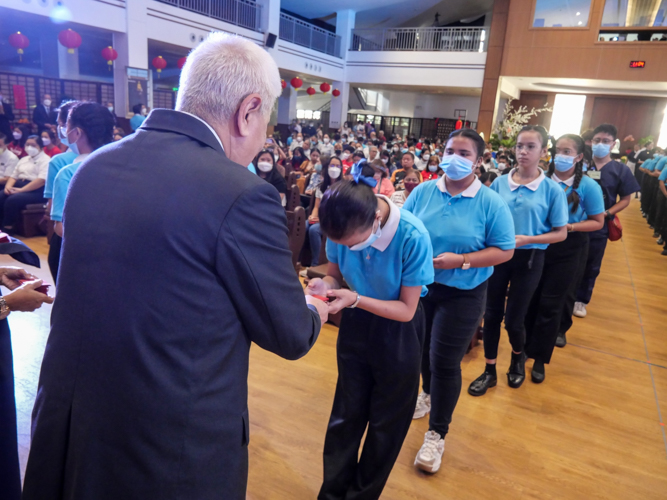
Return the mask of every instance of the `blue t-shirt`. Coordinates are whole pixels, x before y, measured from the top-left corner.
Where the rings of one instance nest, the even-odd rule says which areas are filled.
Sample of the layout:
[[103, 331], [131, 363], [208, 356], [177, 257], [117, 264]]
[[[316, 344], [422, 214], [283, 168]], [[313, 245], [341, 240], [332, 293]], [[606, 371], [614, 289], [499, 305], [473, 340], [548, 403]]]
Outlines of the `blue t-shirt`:
[[[617, 203], [619, 197], [621, 198], [633, 194], [641, 189], [633, 173], [628, 166], [622, 163], [612, 160], [603, 166], [599, 171], [599, 179], [596, 180], [602, 189], [605, 210], [607, 210]], [[590, 237], [607, 237], [608, 233], [607, 223], [600, 230], [590, 233]], [[595, 171], [589, 171], [587, 175], [592, 176]]]
[[653, 171], [657, 162], [659, 158], [653, 158], [651, 159], [646, 161], [642, 166], [644, 168], [649, 171]]
[[667, 163], [667, 156], [661, 156], [656, 165], [654, 170], [662, 172], [666, 163]]
[[[496, 247], [506, 250], [515, 249], [515, 238], [513, 218], [507, 205], [497, 193], [487, 188], [477, 179], [464, 191], [452, 197], [446, 190], [445, 180], [444, 176], [435, 182], [425, 182], [415, 188], [405, 202], [403, 209], [411, 212], [423, 222], [430, 235], [434, 257], [446, 252], [461, 254], [476, 252], [489, 247]], [[488, 279], [493, 274], [493, 266], [484, 268], [454, 269], [435, 269], [435, 281], [441, 284], [465, 290], [473, 289]]]
[[138, 114], [135, 114], [130, 120], [130, 125], [133, 131], [136, 131], [143, 123], [146, 119], [146, 117]]
[[68, 189], [72, 178], [82, 163], [83, 162], [76, 162], [61, 169], [55, 179], [53, 190], [53, 199], [51, 211], [51, 218], [52, 220], [61, 222]]
[[659, 181], [667, 181], [667, 168], [663, 168], [659, 177], [658, 176]]
[[[326, 247], [327, 257], [330, 262], [338, 265], [345, 280], [351, 289], [362, 295], [380, 300], [399, 300], [402, 286], [422, 286], [422, 297], [427, 293], [426, 286], [434, 282], [434, 273], [432, 247], [428, 232], [420, 220], [410, 213], [401, 209], [390, 203], [391, 210], [400, 218], [394, 235], [387, 247], [382, 251], [375, 247], [379, 240], [372, 246], [360, 251], [352, 251], [346, 246], [335, 243], [328, 238]], [[390, 225], [389, 219], [383, 231]]]
[[77, 155], [70, 150], [66, 152], [59, 154], [53, 157], [49, 162], [48, 172], [44, 190], [44, 198], [53, 198], [53, 187], [56, 176], [62, 168], [73, 163], [77, 156]]
[[[513, 217], [516, 235], [536, 236], [548, 233], [554, 228], [566, 226], [568, 222], [567, 201], [564, 191], [553, 181], [540, 172], [540, 177], [526, 185], [518, 185], [512, 181], [513, 169], [509, 174], [498, 177], [492, 184], [490, 188], [498, 193], [508, 205]], [[521, 249], [546, 249], [549, 245], [533, 243], [521, 247]]]
[[[580, 201], [576, 211], [572, 213], [572, 204], [568, 203], [569, 225], [584, 220], [589, 216], [601, 214], [605, 211], [602, 191], [599, 185], [592, 179], [585, 175], [582, 178], [576, 191], [579, 196]], [[572, 191], [572, 186], [567, 186], [566, 182], [560, 181], [557, 177], [557, 172], [552, 178], [564, 191], [568, 199]]]

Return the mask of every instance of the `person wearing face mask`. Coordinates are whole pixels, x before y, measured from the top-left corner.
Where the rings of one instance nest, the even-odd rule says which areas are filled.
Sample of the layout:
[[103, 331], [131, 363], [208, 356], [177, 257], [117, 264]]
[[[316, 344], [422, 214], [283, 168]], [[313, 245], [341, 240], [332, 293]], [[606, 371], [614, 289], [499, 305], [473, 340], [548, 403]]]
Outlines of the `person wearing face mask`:
[[413, 154], [407, 151], [400, 156], [400, 162], [401, 167], [393, 172], [391, 179], [391, 181], [395, 187], [397, 189], [401, 187], [403, 180], [410, 171], [414, 170], [419, 178], [420, 182], [422, 181], [421, 173], [414, 169], [414, 165], [415, 159]]
[[392, 161], [392, 156], [389, 150], [383, 150], [380, 154], [380, 160], [383, 164], [388, 170], [388, 174], [390, 178], [393, 173], [396, 169], [396, 165]]
[[292, 170], [297, 173], [297, 177], [301, 177], [303, 174], [301, 170], [302, 164], [307, 164], [308, 160], [302, 147], [298, 147], [291, 150], [292, 156], [291, 158]]
[[45, 129], [40, 135], [44, 146], [44, 150], [45, 154], [51, 158], [56, 155], [63, 153], [54, 143], [56, 142], [56, 134], [53, 130], [49, 129]]
[[28, 204], [37, 204], [46, 202], [43, 195], [45, 181], [48, 169], [49, 158], [43, 151], [43, 144], [40, 136], [30, 136], [25, 142], [25, 150], [28, 155], [20, 160], [5, 185], [4, 190], [0, 195], [0, 219], [5, 232], [12, 233], [20, 217], [21, 212]]
[[343, 166], [343, 174], [346, 175], [348, 174], [351, 168], [354, 163], [353, 155], [355, 151], [354, 146], [348, 145], [344, 147], [342, 153], [341, 158]]
[[[353, 179], [340, 182], [325, 193], [320, 209], [320, 224], [328, 239], [326, 248], [329, 261], [326, 278], [310, 280], [305, 293], [331, 297], [328, 307], [330, 314], [343, 311], [337, 342], [338, 380], [324, 446], [324, 477], [318, 499], [346, 498], [376, 499], [380, 497], [409, 428], [418, 390], [420, 361], [424, 335], [424, 319], [420, 299], [433, 279], [432, 252], [429, 236], [420, 220], [395, 205], [387, 198], [372, 191], [376, 186], [373, 170], [367, 163], [354, 165]], [[368, 431], [360, 454], [359, 449], [365, 430]], [[349, 285], [350, 290], [340, 287], [344, 281]]]
[[545, 364], [549, 364], [562, 325], [572, 321], [571, 317], [575, 299], [574, 295], [586, 263], [589, 243], [588, 233], [601, 229], [604, 223], [604, 202], [601, 188], [594, 180], [584, 174], [583, 169], [584, 141], [579, 135], [567, 134], [562, 136], [556, 141], [547, 176], [554, 180], [567, 196], [569, 217], [567, 227], [567, 239], [561, 242], [550, 244], [545, 253], [542, 275], [529, 307], [525, 322], [526, 328], [526, 356], [534, 360], [530, 379], [536, 384], [545, 381]]
[[4, 98], [0, 91], [0, 133], [4, 135], [8, 138], [12, 136], [12, 130], [11, 123], [15, 118], [12, 107]]
[[399, 207], [403, 207], [405, 202], [408, 197], [417, 186], [421, 183], [421, 179], [418, 171], [414, 169], [406, 174], [402, 183], [405, 189], [398, 190], [393, 193], [391, 197], [391, 201]]
[[15, 126], [12, 132], [12, 136], [13, 140], [6, 147], [13, 153], [20, 159], [21, 159], [27, 156], [27, 154], [24, 148], [25, 143], [29, 135], [28, 129], [23, 126]]
[[33, 113], [33, 123], [37, 125], [38, 130], [40, 134], [52, 125], [56, 125], [57, 111], [52, 105], [52, 100], [50, 94], [44, 94], [41, 104], [36, 106]]
[[427, 154], [428, 158], [426, 169], [421, 173], [422, 177], [425, 182], [431, 180], [436, 180], [442, 176], [444, 172], [440, 167], [440, 158], [436, 155], [431, 156]]
[[286, 204], [287, 184], [285, 177], [277, 171], [274, 154], [268, 150], [262, 150], [255, 158], [253, 161], [258, 176], [274, 186], [280, 195], [281, 202], [284, 208]]
[[106, 106], [113, 118], [115, 124], [117, 121], [117, 116], [115, 112], [115, 110], [114, 103], [110, 101], [106, 103]]
[[311, 174], [315, 172], [315, 167], [320, 161], [320, 153], [318, 149], [312, 149], [310, 152], [310, 156], [307, 161], [303, 162], [300, 167], [300, 169], [304, 176]]
[[422, 176], [427, 167], [430, 156], [431, 158], [430, 151], [427, 150], [415, 158], [414, 164], [416, 169], [422, 172]]
[[304, 146], [303, 134], [299, 133], [296, 136], [295, 140], [293, 140], [290, 146], [290, 151], [294, 151], [297, 148], [303, 148]]
[[7, 138], [4, 134], [0, 132], [0, 185], [3, 190], [6, 183], [13, 173], [19, 161], [19, 158], [7, 148]]
[[498, 154], [496, 159], [497, 161], [497, 170], [500, 175], [505, 175], [509, 173], [511, 169], [509, 165], [509, 161], [507, 157], [504, 153]]
[[369, 163], [375, 172], [374, 177], [378, 185], [374, 189], [375, 193], [390, 197], [395, 193], [395, 189], [389, 178], [388, 169], [382, 160], [377, 159]]
[[321, 153], [325, 155], [331, 156], [335, 154], [335, 149], [328, 134], [324, 134], [322, 139], [322, 143], [319, 148]]
[[483, 314], [488, 280], [496, 266], [509, 260], [513, 255], [515, 244], [514, 226], [510, 211], [500, 196], [491, 190], [484, 188], [473, 172], [475, 164], [481, 163], [484, 146], [483, 139], [472, 129], [460, 129], [451, 133], [441, 164], [445, 173], [438, 181], [425, 183], [415, 189], [405, 203], [404, 209], [412, 213], [423, 222], [430, 235], [433, 247], [435, 280], [422, 300], [426, 319], [426, 338], [422, 359], [423, 390], [418, 397], [413, 418], [421, 418], [430, 412], [429, 427], [415, 461], [415, 467], [433, 474], [440, 468], [445, 442], [462, 386], [461, 362]]
[[[306, 186], [305, 193], [306, 196], [312, 196], [317, 188], [323, 181], [323, 174], [322, 172], [323, 168], [322, 164], [324, 156], [329, 157], [329, 155], [319, 154], [319, 151], [316, 150], [311, 153], [311, 162], [313, 162], [313, 168], [308, 186]], [[309, 204], [310, 199], [306, 197], [306, 200]]]
[[633, 193], [639, 191], [640, 187], [629, 168], [625, 164], [612, 160], [610, 154], [611, 149], [617, 136], [617, 130], [615, 126], [610, 124], [602, 124], [594, 129], [592, 141], [592, 151], [593, 163], [587, 172], [588, 176], [597, 181], [601, 188], [604, 196], [605, 214], [606, 221], [602, 228], [589, 234], [589, 250], [585, 269], [576, 294], [576, 301], [573, 312], [574, 316], [584, 318], [587, 313], [586, 307], [591, 299], [596, 280], [599, 274], [609, 234], [607, 223], [613, 220], [615, 216], [629, 205]]
[[491, 388], [497, 385], [496, 365], [503, 318], [512, 348], [510, 366], [507, 373], [508, 386], [515, 389], [519, 388], [525, 380], [525, 352], [526, 332], [525, 321], [531, 299], [539, 283], [544, 263], [545, 252], [549, 245], [563, 241], [567, 238], [568, 211], [565, 191], [539, 168], [538, 164], [541, 157], [545, 156], [549, 138], [544, 127], [529, 125], [523, 127], [517, 137], [518, 166], [507, 175], [496, 179], [489, 189], [498, 193], [508, 205], [513, 217], [516, 249], [511, 260], [496, 266], [488, 284], [483, 334], [486, 366], [484, 372], [469, 385], [468, 393], [473, 396], [482, 396]]
[[147, 113], [147, 108], [142, 104], [141, 103], [133, 105], [133, 115], [130, 119], [130, 126], [134, 132], [141, 126], [146, 119]]

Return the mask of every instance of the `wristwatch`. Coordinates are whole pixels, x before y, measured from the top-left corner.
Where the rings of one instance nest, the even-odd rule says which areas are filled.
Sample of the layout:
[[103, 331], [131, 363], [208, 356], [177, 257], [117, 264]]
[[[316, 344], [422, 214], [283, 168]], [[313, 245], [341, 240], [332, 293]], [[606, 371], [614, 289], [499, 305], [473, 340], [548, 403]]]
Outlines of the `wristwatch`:
[[468, 259], [468, 258], [467, 254], [463, 254], [464, 261], [461, 267], [462, 270], [467, 270], [469, 269], [471, 265]]
[[614, 219], [615, 215], [609, 214], [611, 213], [607, 210], [606, 209], [605, 214], [606, 218], [609, 220]]
[[11, 312], [10, 309], [5, 300], [4, 297], [0, 297], [0, 315], [1, 317], [5, 317]]
[[354, 304], [350, 306], [348, 306], [348, 308], [353, 309], [357, 307], [361, 299], [361, 296], [358, 292], [357, 294], [357, 298]]

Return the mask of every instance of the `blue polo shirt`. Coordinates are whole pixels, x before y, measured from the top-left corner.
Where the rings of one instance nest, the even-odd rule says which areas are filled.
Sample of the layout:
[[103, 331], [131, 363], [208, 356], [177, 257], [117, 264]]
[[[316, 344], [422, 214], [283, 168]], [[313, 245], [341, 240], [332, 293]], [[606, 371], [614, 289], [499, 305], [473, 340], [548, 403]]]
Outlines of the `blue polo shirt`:
[[659, 177], [658, 176], [659, 181], [667, 181], [667, 168], [663, 168]]
[[644, 168], [649, 171], [653, 171], [658, 160], [658, 158], [653, 158], [651, 159], [646, 161], [642, 166]]
[[[422, 183], [414, 189], [404, 204], [403, 209], [411, 212], [423, 222], [430, 235], [434, 257], [446, 252], [461, 254], [476, 252], [489, 247], [496, 247], [506, 250], [515, 249], [515, 236], [513, 218], [507, 205], [497, 193], [487, 188], [477, 179], [465, 190], [453, 197], [446, 190], [445, 177], [441, 177], [438, 181]], [[456, 269], [435, 269], [435, 281], [441, 284], [465, 290], [473, 289], [488, 279], [493, 274], [493, 266], [484, 268]]]
[[51, 211], [51, 218], [52, 220], [61, 222], [64, 208], [65, 201], [70, 182], [74, 174], [78, 169], [82, 163], [80, 160], [79, 162], [73, 163], [61, 169], [61, 170], [56, 177], [53, 188], [53, 199]]
[[434, 282], [433, 256], [431, 243], [428, 232], [420, 220], [412, 214], [397, 207], [386, 198], [381, 197], [390, 204], [390, 215], [382, 230], [382, 235], [369, 247], [360, 251], [352, 251], [346, 246], [335, 243], [328, 238], [326, 247], [327, 257], [330, 262], [338, 265], [345, 280], [351, 289], [362, 295], [380, 300], [399, 300], [402, 286], [422, 286], [422, 297], [427, 293], [426, 286]]
[[53, 157], [49, 162], [48, 172], [44, 190], [44, 198], [53, 198], [53, 187], [56, 176], [62, 168], [73, 163], [78, 156], [69, 149], [67, 152], [59, 154]]
[[146, 119], [146, 117], [139, 114], [136, 114], [130, 118], [130, 125], [133, 131], [136, 131], [143, 123]]
[[[621, 198], [633, 194], [641, 189], [633, 173], [628, 166], [620, 162], [612, 160], [606, 164], [599, 170], [600, 174], [600, 178], [596, 180], [602, 189], [605, 210], [607, 210], [617, 203], [619, 197]], [[607, 223], [600, 230], [590, 233], [590, 237], [607, 237], [608, 233]], [[593, 175], [590, 171], [588, 174]]]
[[667, 162], [667, 156], [662, 156], [656, 164], [655, 169], [657, 171], [658, 171], [662, 172]]
[[[569, 225], [583, 220], [587, 220], [588, 216], [601, 214], [605, 211], [602, 190], [598, 184], [592, 179], [585, 175], [582, 178], [576, 191], [579, 196], [580, 201], [576, 211], [572, 213], [572, 204], [568, 203]], [[564, 190], [565, 194], [568, 199], [573, 189], [574, 176], [564, 181], [559, 178], [555, 172], [551, 178]]]
[[[527, 185], [519, 185], [512, 180], [512, 175], [516, 169], [512, 169], [509, 174], [498, 177], [492, 184], [490, 188], [498, 193], [507, 204], [512, 214], [516, 235], [536, 236], [548, 233], [554, 228], [566, 226], [568, 222], [567, 200], [564, 191], [552, 180], [548, 178], [541, 171], [539, 177]], [[549, 245], [532, 243], [519, 248], [524, 249], [546, 249]]]

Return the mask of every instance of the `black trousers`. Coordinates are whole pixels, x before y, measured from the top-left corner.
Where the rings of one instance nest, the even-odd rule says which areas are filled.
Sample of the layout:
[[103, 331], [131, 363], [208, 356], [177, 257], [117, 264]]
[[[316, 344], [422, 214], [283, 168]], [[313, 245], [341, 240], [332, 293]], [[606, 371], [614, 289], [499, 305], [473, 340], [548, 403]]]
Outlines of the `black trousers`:
[[662, 194], [659, 190], [659, 180], [655, 177], [649, 177], [649, 186], [648, 190], [649, 192], [650, 200], [648, 204], [647, 219], [648, 224], [655, 227], [658, 204], [659, 199], [658, 195], [662, 196]]
[[452, 417], [460, 395], [462, 383], [461, 370], [461, 362], [483, 315], [486, 301], [487, 281], [470, 290], [464, 290], [435, 283], [429, 286], [429, 294], [422, 299], [425, 315], [426, 335], [422, 360], [423, 391], [431, 395], [431, 411], [429, 419], [429, 429], [437, 432], [444, 437], [448, 432]]
[[53, 232], [50, 242], [48, 257], [48, 262], [51, 273], [54, 281], [54, 285], [57, 285], [57, 280], [62, 243], [62, 237], [54, 233]]
[[643, 212], [647, 213], [650, 202], [650, 184], [651, 176], [642, 172], [642, 180], [640, 185], [641, 187], [641, 196], [640, 205]]
[[587, 246], [589, 236], [585, 233], [569, 233], [566, 240], [549, 246], [545, 253], [544, 265], [540, 281], [531, 301], [525, 322], [526, 330], [526, 353], [528, 357], [549, 364], [560, 328], [562, 316], [569, 289], [573, 288], [574, 280], [581, 261], [586, 259], [582, 253], [582, 248]]
[[590, 237], [585, 233], [579, 233], [584, 235], [585, 237], [581, 239], [581, 246], [576, 269], [572, 277], [572, 280], [568, 289], [561, 316], [559, 332], [566, 333], [572, 326], [573, 322], [572, 318], [573, 314], [574, 305], [577, 299], [577, 293], [581, 283], [584, 273], [586, 269], [589, 251]]
[[[419, 388], [420, 363], [424, 339], [424, 313], [420, 303], [412, 321], [405, 323], [389, 320], [359, 309], [344, 309], [337, 345], [338, 378], [332, 411], [324, 443], [324, 481], [318, 496], [320, 500], [344, 499], [348, 500], [373, 499], [379, 498], [395, 462], [411, 423]], [[359, 458], [360, 443], [367, 428], [367, 433], [362, 452]]]
[[512, 260], [494, 267], [494, 274], [489, 278], [483, 334], [485, 358], [490, 359], [497, 359], [501, 330], [501, 323], [505, 318], [505, 326], [514, 352], [523, 352], [525, 345], [525, 319], [531, 299], [539, 283], [543, 268], [545, 251], [538, 249], [516, 249]]
[[606, 231], [605, 233], [595, 232], [589, 233], [589, 247], [586, 265], [576, 296], [576, 301], [588, 304], [591, 299], [596, 280], [599, 275], [608, 239]]
[[663, 239], [667, 239], [667, 197], [659, 190], [658, 196], [656, 216], [656, 222], [655, 229], [659, 232]]
[[21, 483], [17, 436], [17, 422], [14, 383], [13, 361], [11, 339], [8, 321], [5, 319], [0, 322], [0, 497], [4, 500], [19, 500], [21, 496]]
[[[44, 191], [44, 187], [29, 192], [6, 195], [4, 191], [0, 191], [0, 219], [4, 228], [10, 229], [15, 227], [21, 215], [21, 211], [29, 204], [45, 203], [45, 199], [43, 195]], [[14, 187], [21, 188], [28, 184], [31, 181], [23, 180], [17, 180]]]

